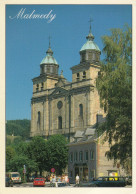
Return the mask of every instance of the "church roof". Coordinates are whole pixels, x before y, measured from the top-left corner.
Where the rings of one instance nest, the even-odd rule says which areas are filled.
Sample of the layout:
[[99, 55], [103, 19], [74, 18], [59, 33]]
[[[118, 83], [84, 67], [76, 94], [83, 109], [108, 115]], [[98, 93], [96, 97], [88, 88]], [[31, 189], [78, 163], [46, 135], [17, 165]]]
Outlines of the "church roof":
[[57, 61], [56, 60], [53, 56], [50, 56], [46, 55], [48, 56], [44, 57], [40, 64], [54, 64], [58, 65]]
[[47, 55], [44, 57], [40, 64], [40, 65], [43, 64], [54, 64], [58, 65], [57, 61], [56, 60], [53, 56], [53, 52], [50, 45], [50, 40], [49, 43], [49, 47], [47, 51], [46, 52]]
[[100, 52], [100, 50], [96, 43], [91, 40], [86, 40], [88, 41], [84, 44], [80, 50], [80, 51], [87, 50], [96, 50]]
[[90, 27], [89, 35], [86, 37], [87, 41], [82, 47], [80, 50], [80, 51], [87, 50], [95, 50], [100, 52], [100, 50], [96, 43], [92, 40], [94, 40], [94, 37], [91, 31], [91, 24]]

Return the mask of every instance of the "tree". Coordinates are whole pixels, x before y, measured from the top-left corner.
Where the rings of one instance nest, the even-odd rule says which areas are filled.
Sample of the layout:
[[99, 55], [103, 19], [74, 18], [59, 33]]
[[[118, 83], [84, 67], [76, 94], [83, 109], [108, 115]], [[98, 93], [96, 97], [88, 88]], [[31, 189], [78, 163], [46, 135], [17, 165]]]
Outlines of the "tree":
[[28, 155], [29, 159], [33, 159], [37, 164], [38, 168], [36, 172], [36, 175], [38, 170], [40, 171], [40, 175], [42, 176], [42, 172], [46, 169], [46, 161], [47, 155], [46, 157], [47, 149], [46, 142], [43, 138], [39, 136], [34, 136], [36, 137], [33, 137], [31, 142], [29, 143], [27, 151], [28, 151]]
[[24, 140], [25, 139], [29, 138], [30, 130], [30, 120], [24, 119], [22, 120], [8, 120], [6, 124], [6, 131], [7, 135], [21, 136]]
[[10, 147], [12, 146], [7, 146], [6, 149], [6, 170], [9, 171], [10, 169], [10, 163], [12, 159], [13, 159], [15, 155], [15, 151], [14, 148]]
[[67, 143], [68, 143], [65, 138], [64, 136], [60, 135], [53, 135], [51, 136], [50, 136], [47, 142], [47, 158], [46, 162], [47, 166], [46, 170], [49, 171], [52, 169], [50, 168], [55, 168], [56, 172], [56, 174], [61, 175], [64, 169], [65, 169], [68, 162], [68, 152]]
[[37, 171], [38, 171], [38, 167], [37, 164], [34, 159], [30, 158], [29, 159], [28, 149], [29, 143], [23, 142], [21, 142], [17, 144], [10, 144], [13, 146], [7, 146], [6, 151], [6, 171], [16, 171], [20, 172], [23, 177], [23, 173], [24, 165], [26, 165], [26, 176], [29, 177], [32, 172]]
[[102, 64], [96, 82], [96, 86], [98, 90], [100, 97], [100, 103], [104, 110], [107, 114], [106, 118], [106, 122], [99, 126], [98, 131], [102, 133], [106, 131], [105, 141], [109, 140], [110, 150], [106, 152], [106, 156], [110, 159], [114, 159], [115, 165], [118, 161], [127, 171], [128, 165], [131, 169], [132, 155], [132, 30], [127, 25], [122, 29], [111, 29], [111, 36], [103, 36], [102, 38], [104, 45], [103, 51], [105, 55], [105, 59]]
[[31, 158], [31, 160], [25, 155], [21, 154], [19, 155], [15, 155], [10, 162], [9, 169], [9, 171], [17, 172], [21, 172], [20, 173], [22, 176], [23, 177], [24, 164], [26, 167], [26, 176], [28, 177], [30, 176], [30, 172], [31, 173], [38, 170], [38, 168], [37, 163], [33, 160]]
[[15, 149], [17, 155], [21, 155], [19, 154], [26, 156], [30, 155], [28, 153], [29, 142], [24, 142], [23, 141], [19, 142], [19, 143], [14, 145], [13, 143], [13, 145]]
[[12, 159], [14, 157], [15, 153], [14, 147], [13, 149], [11, 146], [7, 146], [6, 149], [6, 158], [8, 161]]

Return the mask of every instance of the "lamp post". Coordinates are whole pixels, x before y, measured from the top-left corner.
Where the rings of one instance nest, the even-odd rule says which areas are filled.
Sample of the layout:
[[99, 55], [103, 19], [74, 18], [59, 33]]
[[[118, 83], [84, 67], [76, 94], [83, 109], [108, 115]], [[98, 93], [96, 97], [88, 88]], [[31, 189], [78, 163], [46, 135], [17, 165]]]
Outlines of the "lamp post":
[[25, 178], [26, 179], [25, 177], [26, 171], [26, 166], [24, 165], [23, 171], [24, 177], [24, 183], [26, 182]]

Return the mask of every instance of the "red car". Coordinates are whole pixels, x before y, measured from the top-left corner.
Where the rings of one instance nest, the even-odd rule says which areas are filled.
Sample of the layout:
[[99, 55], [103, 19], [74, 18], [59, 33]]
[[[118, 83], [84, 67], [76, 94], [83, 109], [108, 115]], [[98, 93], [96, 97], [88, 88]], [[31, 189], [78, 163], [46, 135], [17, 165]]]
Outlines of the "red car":
[[33, 182], [33, 186], [43, 186], [44, 188], [45, 184], [45, 179], [43, 178], [35, 178]]

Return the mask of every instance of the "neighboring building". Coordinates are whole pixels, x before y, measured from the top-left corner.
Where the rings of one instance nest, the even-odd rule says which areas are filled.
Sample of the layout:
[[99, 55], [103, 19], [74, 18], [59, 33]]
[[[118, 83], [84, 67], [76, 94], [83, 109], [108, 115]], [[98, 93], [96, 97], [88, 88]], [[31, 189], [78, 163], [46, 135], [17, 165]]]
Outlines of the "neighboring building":
[[78, 130], [83, 131], [96, 123], [96, 115], [99, 113], [104, 115], [103, 111], [100, 107], [99, 98], [95, 83], [100, 67], [100, 56], [101, 52], [99, 48], [94, 41], [94, 37], [91, 32], [91, 25], [90, 28], [89, 35], [86, 37], [87, 39], [86, 43], [83, 45], [80, 51], [80, 62], [78, 65], [71, 67], [72, 73], [72, 82], [68, 82], [64, 77], [62, 71], [60, 76], [58, 72], [59, 65], [56, 60], [53, 56], [53, 52], [49, 42], [49, 47], [46, 53], [47, 54], [40, 64], [40, 75], [32, 80], [33, 82], [33, 95], [31, 101], [31, 132], [30, 136], [32, 137], [36, 135], [44, 136], [46, 138], [51, 135], [56, 134], [62, 134], [71, 139], [71, 142], [74, 135]]
[[103, 143], [104, 134], [99, 137], [97, 137], [96, 129], [94, 128], [88, 128], [84, 131], [78, 131], [75, 133], [74, 140], [73, 142], [69, 143], [69, 152], [68, 171], [69, 179], [70, 183], [75, 183], [75, 178], [77, 174], [79, 175], [80, 179], [80, 181], [90, 181], [94, 178], [97, 178], [101, 176], [112, 176], [117, 175], [121, 176], [125, 175], [124, 171], [120, 168], [119, 164], [115, 166], [112, 164], [114, 164], [113, 160], [108, 160], [106, 156], [105, 157], [105, 152], [109, 150], [109, 146], [108, 142]]

